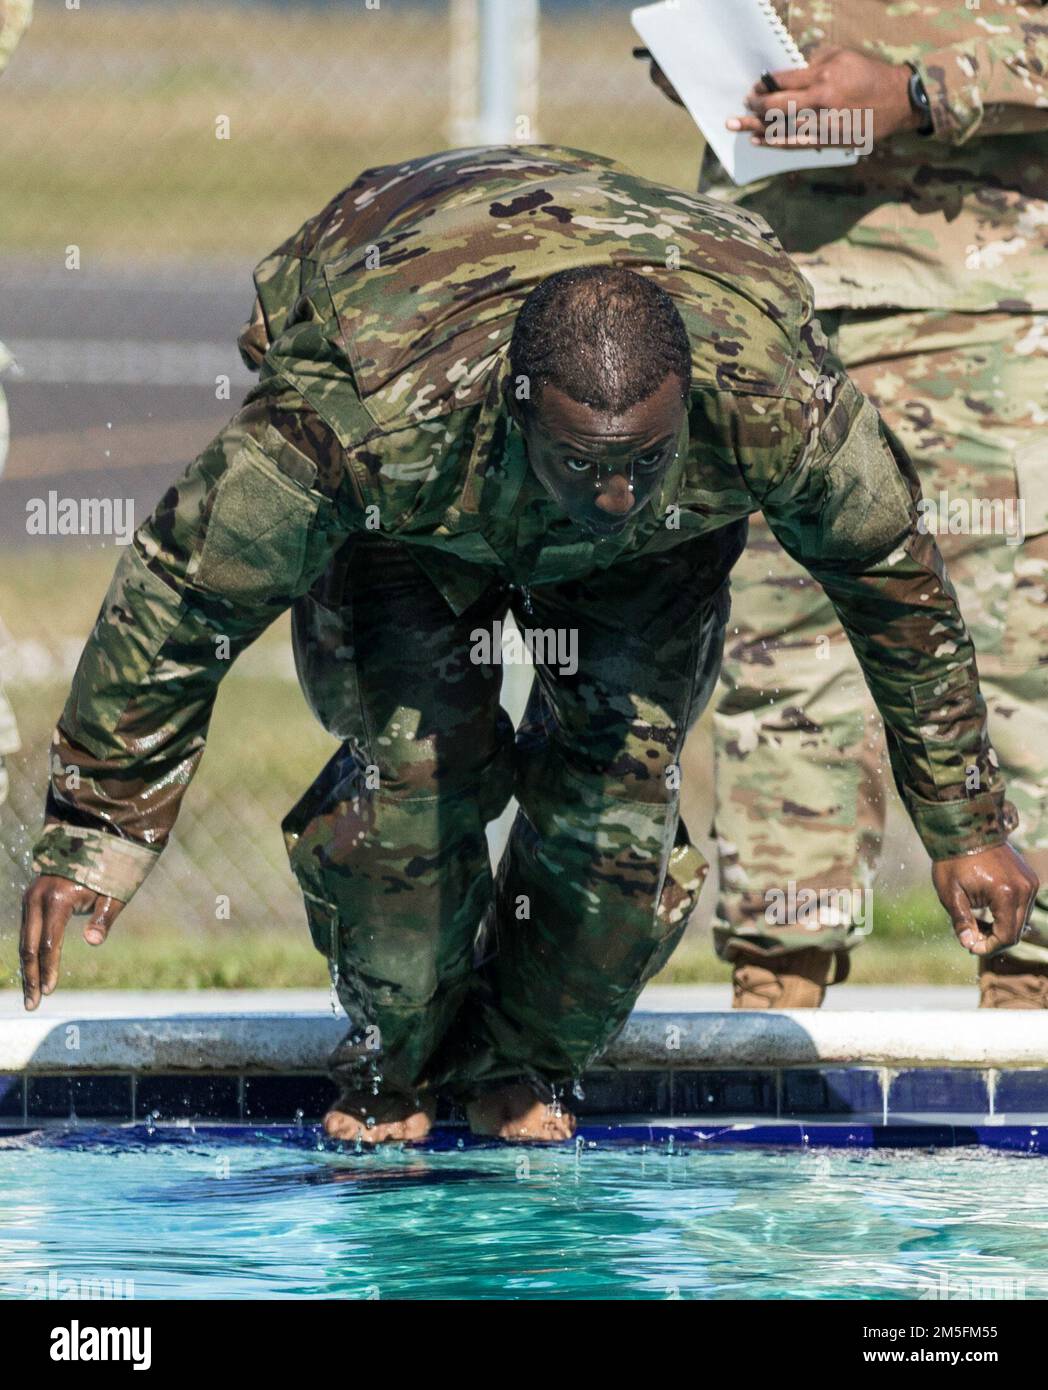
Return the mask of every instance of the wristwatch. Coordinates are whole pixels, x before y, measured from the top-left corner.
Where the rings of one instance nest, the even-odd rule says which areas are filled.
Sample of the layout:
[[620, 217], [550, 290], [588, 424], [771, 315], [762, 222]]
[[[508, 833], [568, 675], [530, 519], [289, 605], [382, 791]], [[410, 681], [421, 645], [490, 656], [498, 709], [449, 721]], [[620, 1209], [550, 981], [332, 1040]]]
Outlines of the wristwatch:
[[929, 98], [922, 78], [916, 67], [912, 64], [907, 64], [911, 69], [911, 73], [908, 83], [908, 98], [911, 109], [921, 117], [917, 132], [924, 137], [933, 133], [934, 127]]

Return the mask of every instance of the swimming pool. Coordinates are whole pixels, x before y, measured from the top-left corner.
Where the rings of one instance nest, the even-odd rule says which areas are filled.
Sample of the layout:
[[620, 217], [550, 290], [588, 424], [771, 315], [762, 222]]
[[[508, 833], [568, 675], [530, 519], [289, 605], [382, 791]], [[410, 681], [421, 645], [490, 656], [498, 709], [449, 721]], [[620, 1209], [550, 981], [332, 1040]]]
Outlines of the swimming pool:
[[1048, 1168], [1034, 1156], [973, 1149], [826, 1149], [688, 1144], [664, 1128], [645, 1143], [593, 1137], [555, 1148], [484, 1145], [443, 1132], [426, 1145], [359, 1153], [321, 1140], [315, 1127], [133, 1127], [39, 1131], [0, 1139], [0, 1297], [269, 1298], [638, 1299], [1030, 1299], [1048, 1296]]

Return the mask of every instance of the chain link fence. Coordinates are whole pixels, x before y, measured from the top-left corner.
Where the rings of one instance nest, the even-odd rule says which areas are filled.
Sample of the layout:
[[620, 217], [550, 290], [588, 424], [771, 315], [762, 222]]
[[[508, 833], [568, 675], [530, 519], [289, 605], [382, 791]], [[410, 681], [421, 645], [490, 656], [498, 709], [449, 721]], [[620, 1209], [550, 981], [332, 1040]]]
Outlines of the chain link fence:
[[[326, 3], [115, 3], [111, 0], [37, 0], [35, 18], [2, 83], [4, 141], [0, 142], [0, 244], [9, 252], [52, 253], [76, 243], [86, 258], [261, 254], [362, 169], [469, 141], [479, 82], [477, 0], [413, 3], [402, 0], [330, 0]], [[518, 135], [602, 152], [641, 166], [653, 177], [694, 187], [700, 141], [690, 119], [657, 93], [631, 52], [634, 39], [625, 4], [582, 0], [543, 5]]]

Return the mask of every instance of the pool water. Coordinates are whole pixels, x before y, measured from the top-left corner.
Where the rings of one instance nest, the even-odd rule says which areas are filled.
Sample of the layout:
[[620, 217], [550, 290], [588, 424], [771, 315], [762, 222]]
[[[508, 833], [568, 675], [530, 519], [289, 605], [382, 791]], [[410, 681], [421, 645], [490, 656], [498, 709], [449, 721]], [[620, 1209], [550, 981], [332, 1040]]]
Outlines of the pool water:
[[1048, 1296], [1048, 1166], [1036, 1158], [971, 1149], [938, 1151], [743, 1149], [582, 1142], [560, 1148], [438, 1145], [357, 1153], [320, 1142], [314, 1131], [215, 1136], [183, 1129], [32, 1135], [0, 1139], [0, 1297], [285, 1298], [637, 1299], [698, 1298], [1043, 1298]]

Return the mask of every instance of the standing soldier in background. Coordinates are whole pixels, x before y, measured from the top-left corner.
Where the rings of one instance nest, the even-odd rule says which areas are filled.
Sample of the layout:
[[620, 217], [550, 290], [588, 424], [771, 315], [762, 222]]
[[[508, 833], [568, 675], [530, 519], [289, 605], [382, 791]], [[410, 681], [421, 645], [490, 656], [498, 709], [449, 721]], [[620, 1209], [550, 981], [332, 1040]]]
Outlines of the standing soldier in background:
[[[32, 0], [0, 0], [0, 76], [6, 67], [11, 55], [28, 25], [32, 14]], [[20, 742], [12, 710], [0, 684], [0, 807], [6, 801], [8, 793], [8, 775], [5, 763], [6, 756], [18, 750]], [[6, 399], [0, 382], [0, 476], [3, 472], [9, 443], [9, 425]], [[5, 345], [0, 341], [0, 378], [13, 360]], [[3, 638], [3, 628], [0, 622], [0, 645]]]
[[[1043, 882], [1048, 861], [1048, 362], [1048, 13], [1043, 0], [903, 5], [880, 0], [775, 0], [775, 7], [810, 63], [805, 70], [772, 74], [781, 91], [756, 84], [736, 125], [764, 141], [769, 111], [852, 111], [872, 115], [873, 153], [853, 167], [792, 173], [736, 188], [708, 153], [700, 187], [764, 215], [813, 287], [820, 320], [842, 362], [917, 463], [926, 500], [925, 525], [936, 534], [975, 643], [994, 741], [1019, 817], [1018, 840]], [[721, 861], [717, 953], [734, 965], [734, 1005], [745, 1008], [817, 1006], [862, 934], [855, 923], [832, 911], [809, 923], [769, 923], [766, 904], [790, 886], [860, 891], [872, 883], [881, 853], [885, 811], [883, 741], [857, 666], [828, 599], [757, 519], [733, 577], [733, 607], [715, 721], [716, 827]], [[1048, 1008], [1048, 891], [1042, 887], [1023, 943], [979, 962], [982, 1007]], [[675, 96], [656, 68], [658, 86]]]

